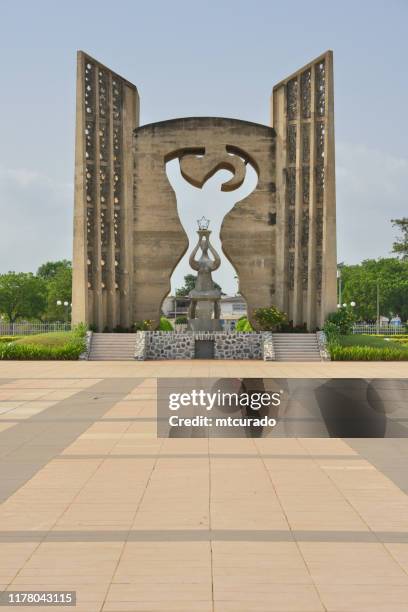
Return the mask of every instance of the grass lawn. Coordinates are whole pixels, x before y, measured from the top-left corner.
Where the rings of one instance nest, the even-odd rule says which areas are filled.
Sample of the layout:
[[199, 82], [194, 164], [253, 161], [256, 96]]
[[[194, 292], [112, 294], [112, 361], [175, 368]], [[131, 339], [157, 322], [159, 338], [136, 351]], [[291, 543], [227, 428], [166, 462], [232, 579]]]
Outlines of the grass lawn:
[[405, 339], [405, 343], [397, 342], [393, 342], [392, 337], [389, 341], [385, 339], [385, 337], [369, 335], [359, 334], [354, 334], [352, 335], [340, 336], [339, 341], [340, 346], [363, 346], [375, 348], [396, 348], [402, 350], [408, 350], [408, 339]]
[[47, 347], [59, 347], [64, 345], [68, 342], [73, 339], [73, 333], [69, 331], [65, 332], [52, 332], [34, 335], [30, 335], [19, 337], [13, 337], [16, 338], [14, 343], [17, 345], [31, 345]]
[[398, 340], [392, 337], [388, 340], [384, 337], [355, 334], [356, 335], [339, 336], [335, 342], [329, 343], [329, 349], [332, 361], [408, 361], [408, 339], [405, 340], [401, 338]]

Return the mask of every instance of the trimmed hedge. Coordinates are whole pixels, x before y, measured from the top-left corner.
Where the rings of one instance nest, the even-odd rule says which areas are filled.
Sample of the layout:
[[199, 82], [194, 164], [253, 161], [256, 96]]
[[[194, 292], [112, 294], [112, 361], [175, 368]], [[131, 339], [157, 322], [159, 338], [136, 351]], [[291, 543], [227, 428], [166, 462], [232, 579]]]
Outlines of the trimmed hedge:
[[333, 343], [328, 345], [332, 361], [408, 361], [408, 351], [403, 349], [395, 348], [379, 348], [367, 346], [342, 346], [339, 344]]
[[4, 335], [6, 336], [0, 336], [0, 344], [3, 343], [9, 343], [14, 341], [19, 337], [14, 336], [10, 336]]
[[85, 340], [78, 338], [70, 341], [61, 346], [52, 346], [11, 343], [7, 344], [4, 343], [0, 344], [0, 360], [78, 360], [79, 356], [85, 349]]

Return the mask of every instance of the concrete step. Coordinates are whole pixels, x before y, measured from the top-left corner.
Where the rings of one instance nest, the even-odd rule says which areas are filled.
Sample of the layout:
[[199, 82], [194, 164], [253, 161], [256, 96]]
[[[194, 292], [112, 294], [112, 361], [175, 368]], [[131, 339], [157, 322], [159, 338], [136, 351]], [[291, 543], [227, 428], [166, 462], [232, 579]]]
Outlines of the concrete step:
[[130, 361], [134, 359], [134, 352], [136, 340], [136, 335], [128, 333], [124, 334], [118, 333], [94, 333], [92, 336], [91, 347], [89, 359], [91, 360], [110, 361]]
[[276, 360], [289, 362], [294, 361], [317, 362], [321, 361], [319, 348], [315, 334], [274, 333], [272, 337]]

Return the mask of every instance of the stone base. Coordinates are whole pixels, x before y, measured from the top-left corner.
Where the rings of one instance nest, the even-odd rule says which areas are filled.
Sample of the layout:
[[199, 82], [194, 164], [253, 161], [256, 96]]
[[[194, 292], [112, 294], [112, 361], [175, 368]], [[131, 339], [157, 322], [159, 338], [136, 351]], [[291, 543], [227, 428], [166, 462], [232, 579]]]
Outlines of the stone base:
[[139, 331], [136, 335], [135, 360], [163, 360], [196, 359], [196, 341], [205, 340], [214, 342], [214, 359], [249, 360], [269, 360], [274, 359], [271, 332], [229, 332], [209, 331], [201, 332], [187, 331], [182, 333], [155, 331]]

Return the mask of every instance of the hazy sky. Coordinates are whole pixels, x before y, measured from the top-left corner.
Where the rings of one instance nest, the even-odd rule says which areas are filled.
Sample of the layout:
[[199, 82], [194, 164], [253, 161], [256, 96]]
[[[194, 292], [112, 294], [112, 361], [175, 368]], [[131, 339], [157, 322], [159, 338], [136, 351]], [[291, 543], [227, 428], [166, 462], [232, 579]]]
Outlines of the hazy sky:
[[[2, 74], [0, 128], [0, 270], [35, 270], [43, 261], [71, 257], [73, 188], [76, 50], [81, 48], [137, 85], [141, 99], [141, 124], [180, 116], [226, 116], [268, 124], [271, 86], [328, 48], [334, 49], [338, 236], [338, 258], [349, 263], [389, 254], [395, 233], [389, 219], [408, 214], [408, 133], [407, 114], [408, 0], [313, 2], [275, 2], [270, 0], [154, 1], [137, 2], [94, 0], [68, 2], [0, 0], [0, 61]], [[208, 187], [207, 215], [211, 218], [226, 201], [218, 199], [219, 176]], [[218, 275], [218, 280], [232, 288], [228, 269]], [[179, 185], [180, 198], [190, 197], [185, 186]], [[191, 194], [192, 206], [200, 207], [197, 201]]]

